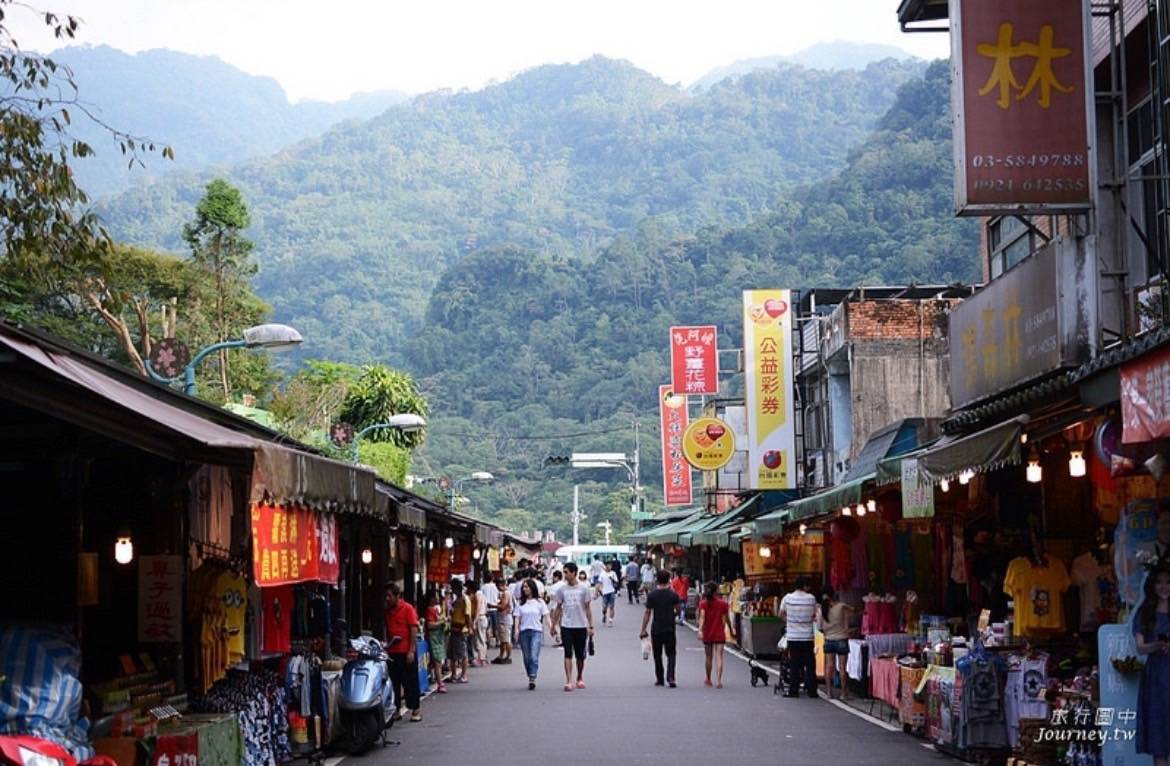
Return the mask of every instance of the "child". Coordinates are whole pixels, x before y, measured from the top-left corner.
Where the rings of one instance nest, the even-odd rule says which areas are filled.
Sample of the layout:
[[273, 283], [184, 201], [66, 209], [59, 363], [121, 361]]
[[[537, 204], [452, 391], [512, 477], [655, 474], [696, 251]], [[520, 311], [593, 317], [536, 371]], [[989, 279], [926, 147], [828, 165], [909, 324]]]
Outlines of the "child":
[[444, 683], [443, 666], [446, 660], [447, 624], [439, 591], [432, 588], [428, 593], [425, 617], [425, 626], [427, 639], [430, 649], [430, 661], [429, 668], [435, 679], [437, 692], [442, 694], [448, 692]]

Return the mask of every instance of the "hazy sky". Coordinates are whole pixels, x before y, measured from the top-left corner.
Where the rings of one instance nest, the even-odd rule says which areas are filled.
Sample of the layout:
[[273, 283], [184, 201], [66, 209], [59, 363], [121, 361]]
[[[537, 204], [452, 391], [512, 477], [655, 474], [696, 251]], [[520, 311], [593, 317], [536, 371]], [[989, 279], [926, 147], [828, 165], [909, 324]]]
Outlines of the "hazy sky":
[[[359, 91], [394, 89], [415, 93], [441, 88], [475, 88], [540, 64], [578, 61], [596, 53], [628, 60], [671, 83], [689, 83], [714, 68], [742, 58], [792, 53], [820, 41], [843, 40], [888, 43], [928, 59], [947, 55], [945, 34], [901, 34], [895, 16], [897, 0], [580, 0], [336, 0], [323, 2], [296, 0], [42, 0], [34, 6], [83, 18], [79, 43], [106, 44], [131, 53], [156, 47], [216, 56], [250, 73], [275, 77], [293, 100], [308, 98], [337, 100]], [[11, 7], [8, 19], [21, 47], [46, 51], [58, 46], [33, 16]]]

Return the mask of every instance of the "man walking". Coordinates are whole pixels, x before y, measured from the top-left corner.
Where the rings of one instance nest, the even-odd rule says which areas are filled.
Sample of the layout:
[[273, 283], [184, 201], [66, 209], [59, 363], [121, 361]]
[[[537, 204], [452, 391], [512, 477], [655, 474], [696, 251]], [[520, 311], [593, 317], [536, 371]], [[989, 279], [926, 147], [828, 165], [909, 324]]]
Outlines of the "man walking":
[[648, 595], [640, 633], [642, 639], [648, 638], [647, 627], [649, 623], [655, 668], [656, 686], [664, 686], [663, 652], [666, 654], [665, 682], [672, 688], [676, 688], [677, 639], [675, 628], [680, 602], [679, 598], [670, 585], [671, 579], [669, 571], [664, 570], [657, 573], [657, 587]]
[[642, 565], [640, 569], [640, 576], [641, 590], [647, 597], [654, 590], [656, 579], [656, 570], [649, 557]]
[[[487, 630], [487, 647], [491, 648], [498, 643], [499, 622], [498, 617], [498, 605], [500, 598], [499, 590], [491, 573], [485, 573], [483, 582], [480, 591], [486, 602], [486, 611], [488, 623]], [[510, 615], [504, 618], [510, 620]]]
[[628, 600], [630, 604], [640, 603], [639, 590], [640, 568], [636, 558], [632, 556], [625, 569], [625, 576]]
[[607, 567], [598, 578], [596, 588], [598, 594], [602, 600], [602, 623], [611, 627], [614, 625], [615, 604], [619, 577], [617, 572]]
[[401, 587], [395, 582], [386, 584], [384, 617], [386, 632], [388, 663], [388, 670], [394, 685], [396, 699], [400, 701], [400, 712], [403, 706], [411, 711], [411, 720], [417, 722], [422, 720], [420, 705], [419, 672], [416, 651], [419, 626], [419, 618], [413, 606], [401, 598]]
[[690, 586], [690, 579], [683, 569], [677, 569], [671, 583], [672, 590], [679, 596], [681, 603], [681, 607], [679, 611], [679, 624], [685, 624], [686, 612]]
[[[570, 692], [574, 689], [586, 689], [583, 676], [586, 659], [586, 649], [588, 641], [594, 634], [594, 628], [591, 607], [592, 589], [585, 583], [578, 580], [578, 566], [571, 561], [564, 565], [565, 585], [556, 592], [552, 632], [554, 637], [560, 632], [564, 649], [564, 665], [566, 680], [564, 691]], [[576, 661], [577, 674], [575, 686], [572, 677], [574, 657]]]
[[808, 591], [809, 579], [804, 575], [795, 580], [795, 590], [784, 596], [780, 604], [779, 615], [786, 623], [785, 633], [790, 656], [791, 684], [786, 697], [798, 697], [802, 682], [808, 698], [817, 698], [817, 681], [815, 659], [815, 629], [820, 619], [820, 611], [815, 597]]

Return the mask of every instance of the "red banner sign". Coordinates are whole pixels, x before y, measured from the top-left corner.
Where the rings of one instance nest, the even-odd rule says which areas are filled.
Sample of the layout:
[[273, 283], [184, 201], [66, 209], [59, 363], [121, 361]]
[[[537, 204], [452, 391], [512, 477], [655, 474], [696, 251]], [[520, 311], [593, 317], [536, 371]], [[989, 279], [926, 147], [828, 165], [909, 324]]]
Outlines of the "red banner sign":
[[670, 329], [671, 366], [672, 374], [671, 389], [680, 394], [718, 394], [718, 382], [717, 328], [713, 326], [677, 326]]
[[322, 526], [313, 510], [265, 505], [254, 505], [251, 512], [253, 547], [253, 566], [255, 582], [261, 587], [266, 587], [318, 580], [336, 584], [340, 571], [336, 522], [333, 517]]
[[1165, 347], [1121, 367], [1120, 378], [1121, 409], [1123, 428], [1123, 443], [1127, 444], [1144, 442], [1170, 437], [1170, 347]]
[[427, 576], [427, 581], [431, 583], [445, 583], [449, 581], [451, 576], [450, 555], [450, 551], [441, 546], [437, 546], [431, 549], [428, 557]]
[[682, 440], [689, 423], [686, 395], [674, 395], [670, 386], [660, 386], [659, 390], [662, 445], [663, 493], [665, 506], [685, 506], [693, 503], [693, 493], [691, 467], [683, 455]]
[[1086, 209], [1092, 206], [1095, 179], [1094, 160], [1090, 145], [1092, 93], [1087, 64], [1088, 1], [1084, 0], [1049, 0], [1045, 2], [1021, 2], [1017, 0], [951, 0], [953, 56], [957, 72], [952, 102], [955, 113], [956, 207], [960, 214], [1015, 213]]
[[151, 760], [152, 766], [199, 766], [199, 738], [197, 734], [164, 734], [157, 738]]
[[452, 574], [467, 575], [471, 574], [473, 546], [470, 544], [459, 544], [454, 547], [453, 560], [451, 567]]

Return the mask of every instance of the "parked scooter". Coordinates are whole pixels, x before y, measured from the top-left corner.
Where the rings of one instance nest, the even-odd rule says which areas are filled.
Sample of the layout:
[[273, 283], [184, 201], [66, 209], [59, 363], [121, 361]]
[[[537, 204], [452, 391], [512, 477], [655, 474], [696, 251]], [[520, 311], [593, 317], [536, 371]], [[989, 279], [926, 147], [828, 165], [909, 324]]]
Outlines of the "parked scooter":
[[369, 750], [380, 738], [383, 745], [388, 744], [387, 733], [393, 723], [396, 710], [396, 702], [393, 685], [387, 669], [387, 653], [381, 642], [369, 635], [349, 640], [349, 647], [352, 655], [343, 668], [339, 701], [340, 715], [345, 735], [345, 747], [350, 754], [360, 754]]

